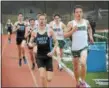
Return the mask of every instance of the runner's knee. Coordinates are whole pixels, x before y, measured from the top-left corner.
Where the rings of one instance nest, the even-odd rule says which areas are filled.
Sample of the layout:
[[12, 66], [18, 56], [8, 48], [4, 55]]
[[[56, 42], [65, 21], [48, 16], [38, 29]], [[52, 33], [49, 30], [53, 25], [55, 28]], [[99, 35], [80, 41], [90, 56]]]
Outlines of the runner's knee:
[[77, 70], [79, 67], [79, 61], [77, 57], [74, 61], [73, 59], [73, 65], [74, 71], [78, 71]]
[[81, 67], [86, 67], [86, 63], [84, 61], [82, 64], [81, 62]]
[[51, 82], [52, 78], [48, 77], [47, 80], [49, 82]]
[[8, 32], [8, 35], [10, 35], [10, 32]]
[[73, 60], [73, 64], [74, 66], [78, 66], [79, 62], [79, 58], [74, 58]]
[[52, 74], [50, 72], [47, 76], [47, 81], [50, 82], [52, 81]]
[[26, 42], [24, 39], [21, 44], [21, 48], [25, 48]]
[[86, 66], [86, 56], [83, 56], [80, 61], [82, 67]]
[[25, 47], [25, 45], [22, 44], [21, 47], [23, 50]]
[[35, 53], [36, 55], [37, 51], [37, 47], [35, 46], [33, 49], [33, 53]]

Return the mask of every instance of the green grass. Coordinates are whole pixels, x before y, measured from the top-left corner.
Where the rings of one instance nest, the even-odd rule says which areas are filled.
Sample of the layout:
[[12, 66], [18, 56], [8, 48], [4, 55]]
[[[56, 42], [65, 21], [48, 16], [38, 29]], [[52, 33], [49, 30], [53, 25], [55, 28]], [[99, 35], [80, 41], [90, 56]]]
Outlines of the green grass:
[[[105, 87], [105, 88], [109, 86], [101, 86], [100, 86], [94, 83], [96, 82], [91, 79], [108, 79], [108, 72], [88, 72], [86, 76], [86, 82], [92, 87], [100, 87], [104, 88]], [[72, 62], [70, 61], [66, 62], [64, 61], [63, 61], [65, 65], [66, 63], [66, 66], [72, 70], [73, 70]]]
[[92, 79], [108, 79], [108, 72], [102, 72], [90, 73], [88, 72], [86, 76], [86, 82], [90, 85], [92, 86], [90, 87], [109, 87], [107, 86], [100, 86], [96, 84], [95, 83]]

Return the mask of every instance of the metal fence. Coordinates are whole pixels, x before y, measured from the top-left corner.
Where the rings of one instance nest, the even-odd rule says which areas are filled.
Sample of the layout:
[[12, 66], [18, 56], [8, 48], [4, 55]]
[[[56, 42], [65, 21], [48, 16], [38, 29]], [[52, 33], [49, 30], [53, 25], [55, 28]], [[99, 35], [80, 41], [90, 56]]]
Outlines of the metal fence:
[[75, 5], [82, 5], [84, 10], [85, 15], [84, 13], [85, 18], [87, 18], [87, 16], [90, 16], [96, 21], [97, 25], [97, 29], [108, 28], [108, 2], [104, 1], [97, 2], [93, 1], [2, 1], [2, 7], [1, 5], [2, 9], [2, 24], [4, 25], [9, 17], [11, 19], [13, 23], [17, 20], [17, 15], [20, 11], [21, 12], [24, 14], [24, 17], [29, 17], [36, 18], [36, 14], [40, 12], [43, 12], [47, 14], [48, 16], [47, 18], [49, 23], [52, 19], [52, 15], [56, 13], [58, 13], [62, 16], [62, 20], [65, 24], [69, 23], [67, 22], [73, 19], [73, 9]]

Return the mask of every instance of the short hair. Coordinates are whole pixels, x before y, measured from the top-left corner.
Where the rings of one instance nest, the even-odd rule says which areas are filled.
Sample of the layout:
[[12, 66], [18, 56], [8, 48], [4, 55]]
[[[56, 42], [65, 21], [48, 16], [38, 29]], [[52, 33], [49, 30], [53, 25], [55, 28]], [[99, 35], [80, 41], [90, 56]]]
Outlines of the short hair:
[[74, 14], [75, 12], [75, 11], [77, 8], [81, 8], [83, 11], [83, 7], [80, 5], [76, 5], [73, 10]]
[[59, 18], [62, 17], [58, 14], [54, 14], [54, 16], [52, 17], [54, 17], [58, 16]]
[[40, 12], [36, 14], [38, 15], [42, 13], [40, 13]]
[[20, 14], [23, 15], [22, 13], [18, 13], [19, 16]]
[[48, 16], [44, 13], [42, 13], [37, 17], [39, 18], [41, 16], [45, 16], [46, 19], [47, 17]]
[[47, 14], [45, 12], [44, 14], [46, 17], [47, 19]]
[[31, 21], [35, 21], [34, 17], [33, 19], [32, 17], [30, 20], [29, 18], [29, 23]]
[[36, 13], [37, 19], [41, 13], [37, 13], [37, 15]]

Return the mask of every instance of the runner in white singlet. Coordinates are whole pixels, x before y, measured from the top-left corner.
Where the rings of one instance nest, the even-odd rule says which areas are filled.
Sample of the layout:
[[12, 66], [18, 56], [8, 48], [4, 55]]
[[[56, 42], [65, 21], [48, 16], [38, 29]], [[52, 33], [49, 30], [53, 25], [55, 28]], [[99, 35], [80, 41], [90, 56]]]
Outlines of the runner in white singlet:
[[[64, 32], [66, 28], [65, 24], [61, 22], [61, 19], [59, 14], [55, 14], [54, 16], [54, 20], [51, 22], [50, 23], [50, 27], [52, 27], [55, 33], [56, 37], [56, 38], [58, 41], [58, 46], [56, 50], [56, 53], [58, 57], [58, 60], [61, 61], [63, 52], [64, 44], [65, 46], [64, 37]], [[61, 72], [62, 68], [61, 64], [60, 63], [58, 66]]]
[[[88, 40], [88, 32], [89, 34], [90, 43], [93, 43], [94, 41], [92, 35], [92, 30], [90, 25], [88, 21], [88, 20], [83, 19], [83, 10], [81, 6], [79, 5], [77, 5], [74, 9], [74, 20], [70, 21], [68, 24], [68, 32], [64, 34], [64, 37], [68, 37], [72, 36], [72, 48], [73, 62], [72, 61], [74, 73], [76, 80], [76, 87], [79, 88], [81, 87], [86, 88], [85, 80], [86, 72], [87, 72], [86, 67], [87, 67], [86, 62], [87, 56]], [[82, 80], [80, 83], [79, 79], [79, 74]], [[81, 62], [81, 68], [80, 70], [79, 66]]]

